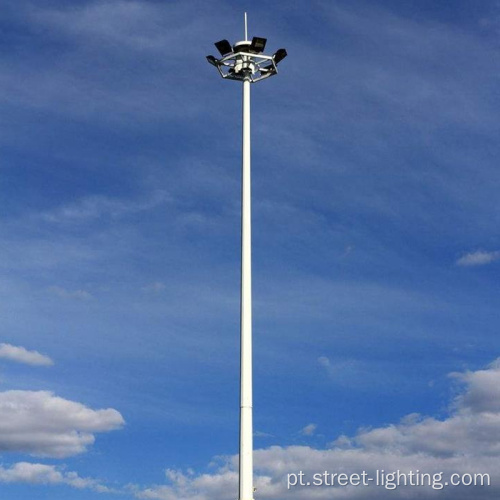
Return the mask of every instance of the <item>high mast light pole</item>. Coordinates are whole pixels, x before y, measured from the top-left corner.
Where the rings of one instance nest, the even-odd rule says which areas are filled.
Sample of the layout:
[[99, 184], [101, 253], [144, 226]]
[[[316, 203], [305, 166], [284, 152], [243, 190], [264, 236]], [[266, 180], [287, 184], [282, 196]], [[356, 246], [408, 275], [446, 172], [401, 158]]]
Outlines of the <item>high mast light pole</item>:
[[217, 68], [222, 78], [243, 82], [242, 159], [242, 211], [241, 234], [241, 320], [240, 365], [240, 423], [239, 500], [253, 500], [253, 435], [252, 412], [252, 302], [251, 241], [251, 197], [250, 150], [250, 85], [277, 74], [279, 62], [287, 56], [286, 49], [279, 49], [273, 56], [263, 54], [267, 39], [254, 36], [251, 41], [248, 39], [247, 16], [245, 12], [245, 39], [232, 45], [225, 39], [214, 43], [222, 58], [218, 59], [211, 55], [207, 56], [208, 62]]

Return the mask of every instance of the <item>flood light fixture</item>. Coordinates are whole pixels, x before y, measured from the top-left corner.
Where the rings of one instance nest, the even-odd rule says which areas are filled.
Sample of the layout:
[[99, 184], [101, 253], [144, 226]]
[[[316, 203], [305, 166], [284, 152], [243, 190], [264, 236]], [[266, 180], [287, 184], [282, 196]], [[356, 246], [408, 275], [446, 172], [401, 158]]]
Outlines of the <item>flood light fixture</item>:
[[222, 56], [224, 56], [232, 52], [232, 47], [229, 41], [225, 39], [219, 41], [214, 44]]

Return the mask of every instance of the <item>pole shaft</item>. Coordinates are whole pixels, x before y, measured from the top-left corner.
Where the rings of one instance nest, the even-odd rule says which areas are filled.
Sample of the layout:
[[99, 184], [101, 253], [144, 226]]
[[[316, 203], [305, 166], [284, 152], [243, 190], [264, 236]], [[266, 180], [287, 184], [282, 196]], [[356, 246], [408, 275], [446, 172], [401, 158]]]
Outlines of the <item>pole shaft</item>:
[[253, 500], [253, 435], [252, 412], [252, 287], [251, 264], [251, 183], [250, 160], [250, 81], [246, 79], [243, 83], [243, 100], [242, 175], [242, 221], [241, 234], [242, 238], [241, 271], [241, 327], [240, 380], [240, 427], [239, 500]]

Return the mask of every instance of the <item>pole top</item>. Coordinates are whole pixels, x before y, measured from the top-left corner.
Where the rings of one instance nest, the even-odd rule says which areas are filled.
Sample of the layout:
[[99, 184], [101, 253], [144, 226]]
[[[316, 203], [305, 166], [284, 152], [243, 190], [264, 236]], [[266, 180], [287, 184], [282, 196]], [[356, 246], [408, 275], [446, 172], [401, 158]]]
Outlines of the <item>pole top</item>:
[[232, 45], [228, 40], [224, 39], [214, 43], [222, 58], [217, 58], [212, 55], [207, 56], [207, 61], [212, 65], [216, 67], [220, 75], [226, 79], [241, 81], [249, 81], [254, 83], [277, 74], [278, 70], [278, 65], [287, 55], [286, 49], [281, 48], [272, 55], [268, 55], [264, 54], [267, 39], [260, 37], [253, 37], [250, 41], [248, 37], [248, 17], [246, 11], [244, 14], [244, 31], [245, 39]]

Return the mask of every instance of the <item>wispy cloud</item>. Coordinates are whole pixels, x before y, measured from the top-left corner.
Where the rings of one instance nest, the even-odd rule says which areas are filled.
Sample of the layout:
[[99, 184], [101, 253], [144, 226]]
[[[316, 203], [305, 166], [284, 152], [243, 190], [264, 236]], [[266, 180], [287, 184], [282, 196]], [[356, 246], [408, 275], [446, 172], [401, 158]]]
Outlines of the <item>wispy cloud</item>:
[[253, 435], [255, 436], [253, 437], [266, 438], [274, 437], [274, 435], [269, 433], [267, 433], [263, 431], [256, 430]]
[[457, 265], [462, 266], [480, 266], [489, 264], [500, 259], [500, 251], [488, 251], [478, 250], [473, 252], [467, 253], [460, 257], [456, 262]]
[[158, 282], [153, 282], [143, 286], [141, 290], [146, 293], [152, 293], [156, 294], [161, 292], [161, 291], [165, 290], [165, 284], [157, 281]]
[[51, 358], [34, 350], [28, 350], [21, 346], [16, 346], [5, 343], [0, 343], [0, 358], [7, 359], [11, 361], [37, 366], [50, 366], [54, 364]]
[[[199, 104], [178, 98], [178, 92], [165, 91], [162, 84], [165, 80], [183, 82], [179, 85], [198, 85], [197, 81], [187, 82], [176, 69], [191, 59], [198, 58], [202, 42], [186, 45], [182, 51], [171, 50], [179, 39], [189, 39], [193, 34], [208, 33], [214, 14], [213, 8], [206, 8], [192, 1], [172, 4], [156, 4], [152, 2], [118, 0], [92, 2], [67, 8], [64, 4], [41, 7], [27, 2], [19, 2], [18, 11], [23, 15], [23, 21], [35, 29], [49, 32], [52, 39], [57, 39], [71, 48], [71, 54], [65, 51], [60, 54], [59, 64], [31, 64], [27, 60], [31, 54], [29, 50], [1, 76], [0, 87], [9, 94], [9, 100], [22, 105], [77, 116], [111, 121], [121, 126], [125, 123], [135, 127], [138, 120], [148, 123], [154, 115], [162, 120], [170, 120], [175, 114], [179, 119], [199, 111]], [[204, 10], [204, 15], [191, 16], [193, 8]], [[96, 58], [107, 61], [101, 66], [92, 62]], [[109, 85], [109, 76], [114, 73], [113, 84]]]
[[95, 441], [94, 433], [110, 431], [121, 428], [124, 424], [123, 416], [116, 410], [110, 409], [93, 410], [80, 403], [61, 398], [48, 391], [32, 391], [13, 390], [0, 393], [0, 450], [49, 457], [66, 457], [84, 452]]
[[[103, 41], [107, 42], [108, 50], [130, 49], [143, 52], [156, 51], [163, 53], [171, 48], [177, 37], [186, 37], [191, 33], [203, 28], [202, 22], [198, 19], [192, 18], [187, 24], [183, 15], [193, 7], [193, 2], [185, 2], [186, 6], [176, 5], [157, 5], [153, 3], [130, 0], [116, 0], [112, 2], [95, 2], [74, 8], [31, 9], [30, 16], [34, 22], [50, 28], [68, 36], [81, 38], [87, 43], [95, 43], [101, 45]], [[184, 57], [192, 52], [194, 47], [185, 47], [182, 53]], [[179, 18], [183, 19], [183, 23], [177, 22]]]
[[85, 300], [89, 300], [93, 298], [91, 293], [81, 289], [77, 290], [68, 290], [62, 287], [58, 286], [52, 286], [48, 288], [48, 292], [59, 297], [67, 299]]
[[169, 195], [164, 191], [156, 191], [144, 200], [127, 200], [117, 199], [101, 196], [90, 196], [47, 212], [36, 215], [44, 221], [55, 223], [62, 223], [67, 222], [71, 223], [80, 222], [105, 217], [117, 218], [128, 214], [132, 214], [148, 210], [156, 207], [170, 200]]
[[338, 359], [332, 360], [326, 356], [322, 356], [317, 359], [319, 365], [323, 367], [331, 381], [336, 384], [348, 387], [360, 387], [365, 385], [369, 379], [372, 384], [377, 377], [380, 380], [380, 374], [378, 377], [370, 376], [370, 367], [363, 362], [355, 359]]

